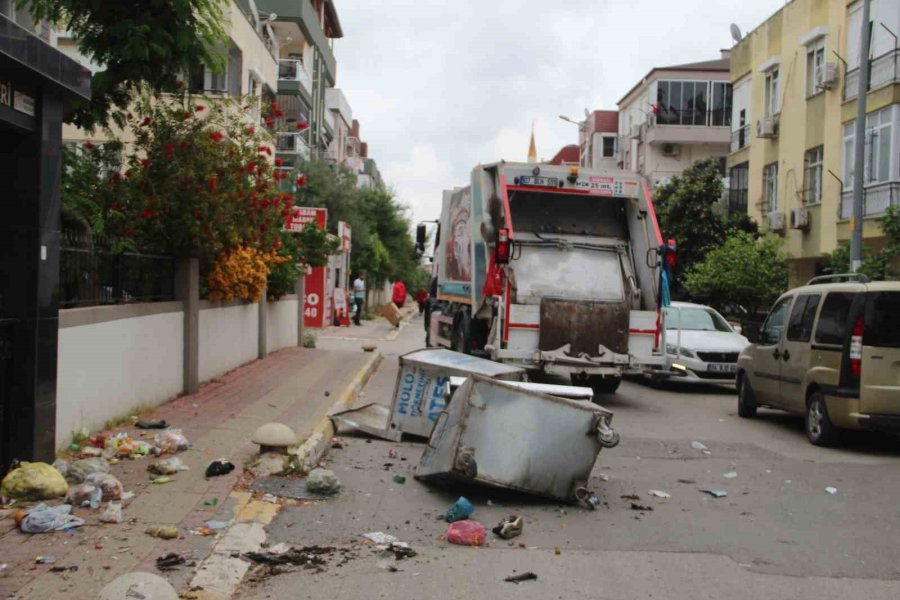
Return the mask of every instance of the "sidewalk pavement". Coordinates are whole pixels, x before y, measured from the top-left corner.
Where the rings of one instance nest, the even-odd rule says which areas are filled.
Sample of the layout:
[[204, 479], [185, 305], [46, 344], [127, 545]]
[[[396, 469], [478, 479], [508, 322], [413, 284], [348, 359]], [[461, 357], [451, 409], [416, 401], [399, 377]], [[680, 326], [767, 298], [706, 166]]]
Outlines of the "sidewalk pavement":
[[[122, 481], [125, 490], [135, 492], [137, 496], [125, 509], [122, 524], [99, 524], [99, 510], [77, 509], [73, 512], [87, 521], [84, 527], [68, 532], [28, 535], [19, 532], [11, 519], [0, 521], [0, 563], [8, 566], [0, 571], [0, 597], [21, 599], [62, 597], [94, 598], [107, 582], [132, 570], [160, 573], [178, 590], [185, 588], [193, 572], [189, 567], [161, 573], [155, 567], [156, 558], [172, 552], [189, 553], [198, 564], [209, 554], [217, 538], [193, 534], [208, 520], [238, 521], [251, 495], [231, 492], [243, 473], [243, 466], [257, 449], [249, 440], [258, 425], [272, 421], [282, 422], [294, 429], [301, 441], [310, 437], [320, 426], [336, 400], [353, 402], [346, 392], [357, 389], [378, 364], [379, 355], [359, 351], [289, 348], [239, 368], [203, 386], [195, 395], [183, 396], [161, 406], [145, 417], [166, 420], [171, 427], [181, 428], [193, 447], [178, 455], [191, 469], [175, 475], [172, 483], [151, 486], [146, 468], [151, 459], [125, 460], [111, 466], [111, 472]], [[226, 457], [238, 467], [229, 475], [207, 479], [203, 476], [209, 461]], [[147, 526], [178, 525], [179, 539], [161, 540], [144, 533]], [[141, 431], [130, 426], [113, 429], [127, 432], [132, 438], [152, 440], [157, 431]], [[34, 564], [37, 556], [53, 555], [55, 564]], [[76, 572], [50, 573], [51, 567], [78, 567]], [[215, 498], [216, 505], [204, 504]]]
[[[363, 341], [390, 341], [396, 338], [400, 331], [400, 327], [395, 327], [383, 317], [376, 316], [371, 320], [362, 320], [359, 326], [352, 324], [348, 326], [330, 326], [313, 332], [319, 340], [326, 339], [332, 340]], [[418, 305], [414, 302], [406, 304], [401, 310], [401, 327], [418, 315]], [[424, 341], [424, 330], [422, 336]]]

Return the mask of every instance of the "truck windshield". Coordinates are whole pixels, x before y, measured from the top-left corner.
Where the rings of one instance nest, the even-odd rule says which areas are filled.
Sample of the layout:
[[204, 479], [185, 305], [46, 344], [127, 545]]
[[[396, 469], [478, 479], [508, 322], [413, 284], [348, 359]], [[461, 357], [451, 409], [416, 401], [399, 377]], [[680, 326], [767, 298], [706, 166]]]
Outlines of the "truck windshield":
[[609, 237], [626, 237], [626, 229], [623, 199], [590, 195], [523, 191], [512, 191], [509, 196], [510, 210], [514, 230], [542, 234], [564, 234]]
[[701, 308], [674, 308], [670, 307], [665, 309], [665, 324], [667, 330], [689, 330], [733, 332], [731, 326], [717, 313], [709, 309]]

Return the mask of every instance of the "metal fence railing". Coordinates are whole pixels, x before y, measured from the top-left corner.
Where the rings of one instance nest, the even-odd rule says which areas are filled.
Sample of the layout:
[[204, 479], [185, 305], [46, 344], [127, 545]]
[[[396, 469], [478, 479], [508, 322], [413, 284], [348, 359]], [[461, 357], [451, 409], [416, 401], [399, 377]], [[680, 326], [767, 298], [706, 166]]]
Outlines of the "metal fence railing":
[[[893, 181], [876, 184], [868, 184], [864, 191], [863, 200], [863, 217], [882, 215], [889, 206], [900, 206], [900, 182]], [[851, 189], [842, 193], [840, 206], [839, 219], [849, 219], [853, 213], [853, 193]]]
[[731, 141], [730, 150], [733, 152], [742, 149], [750, 144], [751, 138], [750, 125], [747, 124], [731, 132]]
[[166, 301], [175, 299], [175, 282], [176, 260], [172, 256], [144, 254], [126, 251], [122, 252], [111, 252], [106, 250], [102, 239], [89, 235], [64, 233], [61, 241], [60, 256], [60, 307], [65, 308], [124, 303]]
[[[874, 89], [888, 83], [900, 81], [900, 50], [894, 49], [868, 61], [869, 75], [869, 90]], [[857, 98], [859, 81], [859, 67], [847, 71], [845, 76], [843, 96], [845, 102]]]

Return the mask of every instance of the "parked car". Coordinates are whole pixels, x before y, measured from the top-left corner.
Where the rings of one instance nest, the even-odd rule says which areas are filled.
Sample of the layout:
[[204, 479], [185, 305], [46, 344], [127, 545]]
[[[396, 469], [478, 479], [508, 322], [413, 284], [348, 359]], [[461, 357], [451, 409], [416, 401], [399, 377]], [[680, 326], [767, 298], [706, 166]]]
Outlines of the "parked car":
[[669, 381], [701, 382], [734, 384], [736, 375], [738, 355], [743, 348], [749, 344], [749, 340], [735, 330], [733, 326], [715, 310], [708, 306], [684, 302], [673, 302], [665, 311], [667, 370], [672, 374]]
[[871, 282], [864, 276], [840, 275], [815, 278], [805, 286], [788, 291], [776, 301], [753, 343], [742, 351], [738, 361], [738, 414], [745, 418], [755, 417], [758, 406], [766, 406], [805, 416], [807, 438], [815, 445], [834, 445], [841, 429], [900, 431], [900, 282]]

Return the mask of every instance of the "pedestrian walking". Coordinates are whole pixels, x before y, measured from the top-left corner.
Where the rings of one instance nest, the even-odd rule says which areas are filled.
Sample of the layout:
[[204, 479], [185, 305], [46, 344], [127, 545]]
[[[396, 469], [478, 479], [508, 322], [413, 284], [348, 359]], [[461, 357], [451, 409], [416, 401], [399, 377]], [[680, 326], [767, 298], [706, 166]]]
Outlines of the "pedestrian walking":
[[366, 295], [365, 274], [360, 272], [357, 277], [353, 282], [353, 292], [354, 314], [353, 321], [355, 325], [361, 325], [360, 321]]
[[392, 290], [392, 301], [398, 308], [402, 308], [404, 306], [407, 294], [407, 290], [405, 284], [399, 279], [394, 282]]
[[424, 313], [425, 307], [428, 300], [428, 292], [424, 288], [420, 288], [415, 294], [415, 298], [418, 304], [419, 312], [420, 315]]

